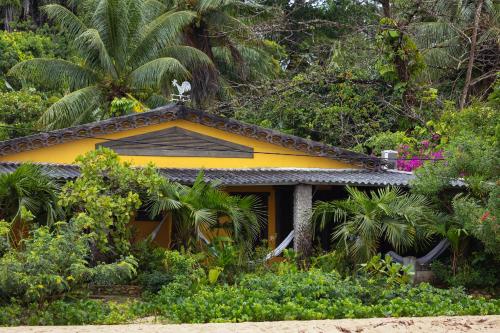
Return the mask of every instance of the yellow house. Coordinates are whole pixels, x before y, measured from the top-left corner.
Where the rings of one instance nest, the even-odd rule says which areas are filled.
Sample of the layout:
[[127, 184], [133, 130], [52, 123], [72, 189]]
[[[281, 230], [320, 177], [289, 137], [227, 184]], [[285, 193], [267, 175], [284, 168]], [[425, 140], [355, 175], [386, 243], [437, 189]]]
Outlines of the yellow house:
[[[267, 225], [261, 234], [273, 246], [280, 243], [295, 229], [295, 244], [312, 241], [308, 225], [313, 200], [345, 197], [345, 185], [372, 187], [391, 185], [406, 186], [412, 177], [409, 173], [390, 171], [382, 167], [381, 159], [373, 157], [233, 120], [220, 117], [203, 111], [191, 109], [181, 105], [172, 104], [149, 111], [82, 125], [0, 142], [0, 172], [12, 172], [21, 162], [41, 163], [53, 177], [63, 180], [75, 178], [79, 175], [78, 167], [72, 164], [77, 156], [102, 146], [112, 148], [122, 159], [140, 167], [152, 162], [171, 180], [187, 184], [192, 183], [200, 170], [204, 170], [206, 180], [218, 180], [228, 192], [240, 194], [251, 193], [258, 195], [267, 207]], [[134, 224], [142, 238], [158, 227], [159, 221], [150, 221], [140, 211]], [[163, 246], [169, 246], [172, 231], [170, 224], [165, 224], [159, 231], [156, 241]]]

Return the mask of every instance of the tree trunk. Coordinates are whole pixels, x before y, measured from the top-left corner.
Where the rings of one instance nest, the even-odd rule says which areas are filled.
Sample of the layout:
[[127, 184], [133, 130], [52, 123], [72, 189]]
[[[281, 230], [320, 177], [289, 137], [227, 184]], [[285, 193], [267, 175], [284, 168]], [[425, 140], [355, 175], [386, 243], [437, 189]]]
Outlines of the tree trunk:
[[381, 4], [383, 9], [383, 13], [384, 17], [391, 18], [391, 11], [390, 4], [390, 0], [379, 0], [379, 1]]
[[[219, 89], [219, 79], [218, 72], [213, 67], [201, 65], [191, 69], [192, 79], [192, 86], [191, 97], [197, 106], [203, 107], [206, 103], [214, 98]], [[187, 29], [186, 36], [186, 44], [196, 48], [205, 53], [213, 62], [214, 58], [210, 37], [210, 33], [202, 21], [199, 26], [193, 25]]]
[[14, 16], [13, 7], [9, 5], [4, 8], [4, 30], [11, 32], [12, 30], [9, 23], [13, 21], [13, 14]]
[[477, 37], [479, 26], [479, 22], [484, 1], [485, 0], [478, 0], [474, 18], [474, 23], [473, 30], [471, 38], [471, 44], [469, 58], [466, 75], [464, 86], [461, 96], [459, 105], [460, 111], [464, 108], [467, 98], [469, 90], [475, 58], [475, 54], [477, 42]]
[[295, 186], [293, 197], [293, 224], [295, 232], [294, 233], [294, 250], [297, 254], [299, 260], [307, 260], [312, 251], [312, 228], [311, 224], [312, 208], [312, 185], [299, 184]]

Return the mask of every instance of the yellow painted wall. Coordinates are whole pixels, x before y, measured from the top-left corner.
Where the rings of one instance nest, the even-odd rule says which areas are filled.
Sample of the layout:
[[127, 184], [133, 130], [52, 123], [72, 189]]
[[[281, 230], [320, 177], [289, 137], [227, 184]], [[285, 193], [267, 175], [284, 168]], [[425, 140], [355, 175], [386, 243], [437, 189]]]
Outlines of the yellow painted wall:
[[[135, 220], [131, 222], [130, 226], [133, 232], [134, 237], [134, 241], [137, 241], [145, 239], [156, 229], [160, 222], [158, 221], [137, 221]], [[172, 227], [172, 221], [171, 216], [168, 216], [167, 219], [160, 229], [156, 237], [153, 241], [157, 245], [165, 248], [169, 248], [171, 243]]]
[[[272, 155], [255, 153], [253, 158], [227, 158], [205, 157], [170, 157], [142, 156], [122, 156], [123, 160], [131, 161], [134, 165], [142, 166], [152, 162], [158, 167], [173, 168], [242, 168], [275, 167], [318, 168], [356, 168], [349, 164], [322, 157], [306, 156]], [[242, 136], [184, 120], [176, 120], [160, 124], [99, 136], [106, 139], [118, 139], [164, 129], [175, 126], [242, 145], [253, 147], [255, 151], [285, 154], [295, 154], [304, 155], [305, 153]], [[95, 149], [95, 144], [107, 141], [96, 139], [80, 139], [65, 143], [29, 151], [0, 156], [0, 161], [6, 161], [21, 162], [25, 161], [38, 162], [72, 164], [77, 156]]]

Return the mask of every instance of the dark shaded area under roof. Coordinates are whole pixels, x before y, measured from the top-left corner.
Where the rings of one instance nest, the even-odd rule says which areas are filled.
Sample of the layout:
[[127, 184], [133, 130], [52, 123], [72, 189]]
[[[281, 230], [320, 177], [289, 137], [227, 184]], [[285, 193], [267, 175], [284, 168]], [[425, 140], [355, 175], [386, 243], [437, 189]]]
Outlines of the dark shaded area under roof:
[[[331, 185], [378, 186], [409, 186], [411, 181], [415, 176], [410, 173], [394, 171], [378, 171], [362, 169], [311, 169], [265, 168], [245, 169], [191, 169], [169, 168], [161, 168], [158, 170], [170, 180], [186, 184], [192, 184], [201, 170], [203, 170], [206, 181], [218, 181], [222, 185], [294, 185], [298, 184]], [[78, 165], [52, 164], [40, 164], [46, 173], [55, 179], [62, 180], [76, 179], [80, 174]], [[0, 174], [13, 172], [21, 163], [7, 162], [0, 162]], [[463, 187], [464, 183], [460, 181], [453, 181], [451, 187]]]

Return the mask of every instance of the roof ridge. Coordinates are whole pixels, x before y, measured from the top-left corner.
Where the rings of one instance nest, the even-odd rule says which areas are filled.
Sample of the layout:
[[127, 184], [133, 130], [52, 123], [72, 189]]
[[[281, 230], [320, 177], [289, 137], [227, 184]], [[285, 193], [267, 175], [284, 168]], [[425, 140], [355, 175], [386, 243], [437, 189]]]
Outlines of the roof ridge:
[[96, 122], [35, 134], [29, 136], [0, 141], [0, 156], [54, 145], [75, 140], [79, 138], [90, 138], [98, 136], [161, 123], [179, 119], [201, 124], [231, 133], [248, 137], [257, 140], [304, 152], [313, 155], [343, 161], [370, 169], [380, 169], [381, 162], [379, 158], [299, 137], [287, 134], [274, 130], [232, 119], [226, 118], [197, 109], [192, 109], [180, 104], [170, 104], [145, 112], [116, 117]]

